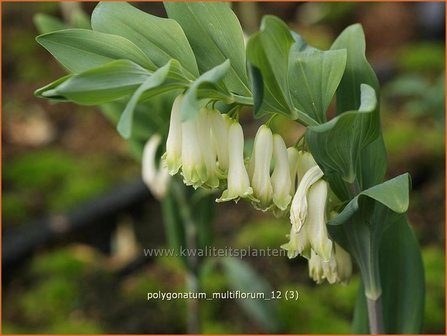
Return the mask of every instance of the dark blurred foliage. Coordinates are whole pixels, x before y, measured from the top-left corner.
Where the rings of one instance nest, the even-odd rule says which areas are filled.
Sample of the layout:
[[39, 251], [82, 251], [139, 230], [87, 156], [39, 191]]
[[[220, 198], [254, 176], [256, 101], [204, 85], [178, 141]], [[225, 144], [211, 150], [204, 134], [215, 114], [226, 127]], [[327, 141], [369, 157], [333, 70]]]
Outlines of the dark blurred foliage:
[[[345, 26], [355, 22], [363, 23], [367, 42], [367, 55], [377, 71], [382, 84], [382, 117], [389, 160], [389, 177], [409, 171], [413, 178], [413, 191], [409, 217], [422, 244], [427, 280], [426, 319], [424, 331], [428, 333], [443, 333], [445, 321], [444, 206], [444, 157], [445, 84], [444, 3], [283, 3], [234, 3], [234, 8], [248, 34], [256, 31], [263, 14], [278, 15], [313, 45], [326, 49]], [[33, 40], [37, 34], [32, 18], [37, 12], [53, 15], [68, 22], [71, 16], [56, 3], [3, 3], [3, 52], [2, 215], [3, 239], [12, 230], [29, 226], [38, 218], [72, 209], [139, 175], [139, 164], [131, 158], [126, 144], [98, 109], [67, 104], [51, 104], [32, 96], [35, 89], [64, 74], [64, 70]], [[103, 254], [95, 244], [85, 245], [73, 238], [50, 248], [42, 248], [28, 260], [11, 270], [12, 274], [3, 278], [3, 333], [185, 333], [185, 301], [145, 301], [148, 291], [179, 291], [184, 289], [184, 272], [174, 258], [158, 258], [122, 277], [117, 270], [141, 253], [141, 247], [162, 246], [163, 229], [159, 217], [158, 204], [154, 203], [135, 220], [134, 214], [120, 214], [110, 239], [110, 254]], [[348, 333], [359, 279], [356, 275], [349, 286], [316, 286], [308, 279], [306, 263], [298, 258], [292, 261], [273, 258], [252, 258], [248, 260], [277, 290], [297, 289], [301, 295], [298, 302], [281, 300], [278, 304], [279, 318], [285, 333]], [[216, 245], [242, 247], [277, 247], [285, 241], [288, 223], [255, 213], [248, 205], [219, 205], [215, 223]], [[231, 301], [207, 301], [202, 304], [203, 333], [226, 333], [263, 332]], [[203, 277], [203, 288], [209, 293], [229, 289], [228, 285], [217, 269], [210, 268]], [[290, 141], [303, 130], [278, 117], [273, 124]], [[156, 15], [165, 15], [161, 3], [136, 3], [138, 7]], [[96, 3], [82, 3], [83, 10], [89, 15]], [[254, 122], [246, 128], [249, 135], [257, 128]]]

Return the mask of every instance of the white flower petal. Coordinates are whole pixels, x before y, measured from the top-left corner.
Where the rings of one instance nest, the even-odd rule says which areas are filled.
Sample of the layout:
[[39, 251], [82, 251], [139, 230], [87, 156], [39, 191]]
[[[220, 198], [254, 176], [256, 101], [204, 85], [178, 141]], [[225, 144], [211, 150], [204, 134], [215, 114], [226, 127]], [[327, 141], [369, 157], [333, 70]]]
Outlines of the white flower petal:
[[308, 206], [307, 201], [307, 193], [310, 187], [316, 182], [322, 178], [323, 173], [318, 166], [314, 166], [306, 171], [299, 184], [296, 192], [292, 200], [290, 212], [290, 220], [292, 224], [296, 231], [301, 230], [303, 224], [306, 219]]
[[203, 160], [206, 167], [206, 172], [207, 176], [206, 181], [204, 181], [206, 187], [213, 189], [219, 187], [219, 179], [217, 175], [217, 162], [216, 160], [217, 156], [212, 142], [211, 131], [211, 122], [210, 113], [207, 108], [202, 108], [199, 112], [197, 120], [197, 131], [200, 148]]
[[253, 195], [255, 199], [260, 201], [257, 203], [253, 203], [254, 206], [262, 210], [266, 210], [270, 208], [272, 204], [273, 190], [270, 175], [270, 164], [273, 152], [273, 135], [270, 129], [266, 125], [262, 125], [259, 129], [255, 137], [253, 150], [254, 164], [251, 180], [251, 185], [253, 189]]
[[273, 201], [278, 208], [282, 210], [286, 210], [291, 200], [290, 189], [291, 182], [289, 165], [287, 149], [283, 139], [280, 135], [274, 133], [273, 138], [273, 154], [275, 165], [271, 178], [271, 181], [273, 189]]
[[167, 164], [168, 170], [171, 175], [175, 175], [178, 171], [182, 164], [182, 136], [181, 115], [181, 111], [180, 109], [183, 97], [182, 95], [178, 95], [174, 101], [171, 112], [170, 123], [168, 135], [166, 143], [166, 152], [163, 157]]
[[210, 113], [211, 126], [212, 134], [212, 142], [216, 151], [218, 159], [218, 167], [222, 175], [226, 175], [228, 173], [229, 163], [228, 138], [228, 134], [232, 121], [226, 114], [222, 114], [216, 110], [211, 110]]
[[231, 200], [236, 200], [250, 196], [253, 192], [253, 190], [250, 186], [249, 178], [244, 163], [243, 151], [244, 147], [244, 139], [242, 127], [237, 121], [233, 121], [229, 129], [228, 137], [229, 161], [229, 167], [227, 181], [227, 188], [223, 193], [221, 197], [215, 201], [220, 202]]
[[325, 261], [329, 261], [332, 254], [332, 242], [328, 236], [328, 233], [326, 225], [326, 206], [328, 190], [328, 184], [323, 179], [314, 183], [310, 189], [308, 194], [309, 202], [309, 209], [307, 218], [305, 224], [309, 239], [313, 250]]
[[195, 188], [197, 188], [207, 181], [207, 172], [205, 164], [202, 157], [196, 124], [197, 124], [197, 120], [189, 120], [182, 123], [182, 173], [185, 185], [191, 185]]
[[156, 152], [161, 141], [161, 136], [155, 133], [148, 141], [145, 146], [143, 151], [142, 162], [142, 176], [143, 180], [148, 187], [156, 198], [159, 199], [163, 198], [165, 195], [169, 184], [170, 176], [168, 172], [168, 168], [160, 162], [157, 170], [156, 163]]

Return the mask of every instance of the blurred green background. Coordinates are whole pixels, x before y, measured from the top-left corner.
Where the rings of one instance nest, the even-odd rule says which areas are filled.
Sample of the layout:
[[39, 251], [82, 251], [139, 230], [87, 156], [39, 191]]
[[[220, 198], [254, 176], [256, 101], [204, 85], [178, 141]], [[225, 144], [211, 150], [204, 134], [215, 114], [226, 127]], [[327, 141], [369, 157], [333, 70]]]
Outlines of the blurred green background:
[[[445, 333], [445, 327], [445, 197], [445, 141], [445, 86], [444, 3], [234, 3], [233, 7], [248, 35], [256, 31], [263, 14], [278, 15], [313, 45], [326, 49], [345, 26], [355, 22], [362, 22], [366, 36], [368, 58], [376, 70], [382, 83], [382, 119], [389, 160], [389, 177], [408, 171], [413, 177], [413, 189], [409, 218], [422, 245], [426, 274], [426, 295], [425, 333]], [[109, 192], [117, 185], [133, 180], [140, 175], [140, 164], [133, 159], [126, 142], [121, 139], [110, 122], [95, 108], [64, 104], [53, 104], [33, 97], [33, 90], [63, 75], [64, 71], [34, 39], [38, 33], [33, 23], [35, 13], [45, 13], [69, 22], [74, 16], [57, 3], [2, 3], [3, 43], [2, 223], [3, 239], [16, 230], [25, 230], [40, 218], [72, 210]], [[116, 270], [141, 254], [141, 247], [165, 246], [158, 202], [149, 197], [139, 215], [120, 213], [114, 221], [110, 234], [110, 248], [103, 249], [76, 236], [65, 238], [63, 242], [42, 247], [29, 258], [3, 272], [2, 319], [4, 333], [184, 333], [186, 329], [185, 300], [146, 302], [147, 291], [180, 291], [184, 289], [185, 273], [175, 258], [156, 258], [124, 276]], [[258, 257], [245, 259], [277, 290], [297, 289], [301, 295], [299, 301], [276, 301], [277, 317], [283, 333], [349, 333], [352, 313], [359, 282], [357, 272], [349, 286], [314, 285], [307, 275], [307, 265], [303, 259]], [[277, 220], [253, 210], [242, 202], [235, 206], [231, 204], [218, 205], [214, 226], [217, 246], [278, 248], [284, 241], [289, 228], [288, 220]], [[227, 300], [201, 301], [203, 333], [260, 333], [265, 331], [236, 302]], [[230, 288], [218, 267], [209, 267], [203, 277], [203, 289], [210, 293]], [[291, 138], [296, 137], [297, 128], [278, 117], [274, 125]], [[161, 3], [135, 3], [136, 6], [156, 15], [165, 15]], [[96, 3], [83, 3], [82, 7], [89, 16]], [[247, 118], [248, 134], [256, 129], [256, 124]]]

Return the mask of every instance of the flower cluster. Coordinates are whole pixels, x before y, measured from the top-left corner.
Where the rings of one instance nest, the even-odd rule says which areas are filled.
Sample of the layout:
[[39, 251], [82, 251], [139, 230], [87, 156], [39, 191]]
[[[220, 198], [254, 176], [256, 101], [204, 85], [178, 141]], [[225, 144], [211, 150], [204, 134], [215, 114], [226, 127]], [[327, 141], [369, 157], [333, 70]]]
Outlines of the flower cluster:
[[323, 178], [323, 173], [309, 152], [302, 151], [294, 147], [287, 147], [282, 137], [278, 134], [273, 134], [268, 125], [262, 125], [258, 130], [254, 140], [253, 150], [249, 159], [244, 159], [244, 136], [242, 127], [238, 121], [214, 109], [202, 108], [194, 120], [182, 121], [180, 113], [182, 100], [182, 96], [177, 96], [172, 107], [169, 132], [166, 144], [166, 152], [163, 157], [170, 175], [181, 173], [185, 184], [195, 188], [222, 189], [222, 195], [215, 201], [222, 202], [244, 198], [251, 202], [255, 208], [265, 211], [271, 211], [277, 216], [290, 215], [291, 226], [288, 243], [281, 246], [288, 251], [289, 258], [294, 258], [299, 254], [308, 259], [310, 276], [318, 283], [326, 279], [331, 283], [348, 281], [351, 275], [352, 267], [350, 255], [330, 239], [326, 225], [327, 221], [329, 185]]

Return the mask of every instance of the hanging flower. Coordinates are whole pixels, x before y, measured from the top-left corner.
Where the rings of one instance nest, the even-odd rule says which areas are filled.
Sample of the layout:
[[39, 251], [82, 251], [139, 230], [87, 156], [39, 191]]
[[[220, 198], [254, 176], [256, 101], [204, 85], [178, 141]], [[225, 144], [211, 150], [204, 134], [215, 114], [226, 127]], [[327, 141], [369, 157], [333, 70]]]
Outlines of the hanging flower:
[[229, 164], [229, 160], [228, 135], [229, 129], [232, 123], [232, 119], [225, 114], [221, 114], [218, 110], [215, 110], [210, 111], [211, 130], [213, 135], [212, 140], [218, 159], [218, 167], [219, 171], [222, 176], [226, 176], [228, 172]]
[[300, 255], [308, 259], [311, 257], [311, 247], [310, 242], [307, 235], [306, 228], [304, 227], [298, 232], [295, 231], [293, 227], [291, 227], [290, 234], [288, 235], [289, 239], [288, 243], [281, 245], [281, 248], [287, 251], [288, 257], [290, 259], [294, 258]]
[[176, 97], [172, 106], [169, 129], [168, 135], [166, 143], [166, 151], [163, 157], [167, 165], [168, 170], [170, 175], [175, 175], [178, 171], [182, 164], [182, 136], [181, 109], [180, 109], [183, 97], [184, 96], [180, 95]]
[[144, 147], [142, 159], [142, 176], [143, 180], [148, 187], [152, 193], [157, 199], [161, 199], [165, 196], [170, 180], [170, 176], [168, 172], [168, 168], [160, 162], [157, 170], [156, 163], [156, 153], [158, 148], [161, 141], [161, 136], [158, 134], [154, 134], [147, 142]]
[[275, 164], [273, 172], [271, 177], [271, 181], [273, 190], [273, 201], [277, 208], [283, 211], [286, 210], [291, 200], [290, 190], [291, 182], [287, 148], [282, 137], [277, 134], [273, 134], [273, 156]]
[[200, 109], [198, 117], [196, 122], [198, 139], [203, 161], [205, 165], [206, 169], [206, 174], [207, 176], [203, 186], [213, 189], [219, 187], [219, 179], [217, 175], [217, 171], [216, 152], [214, 146], [212, 142], [210, 123], [210, 111], [206, 108]]
[[[319, 167], [316, 165], [311, 168], [307, 170], [301, 179], [299, 180], [299, 184], [296, 192], [292, 200], [290, 212], [290, 220], [292, 224], [296, 231], [299, 231], [304, 223], [307, 215], [307, 194], [311, 186], [320, 179], [323, 175], [323, 173]], [[298, 166], [298, 172], [300, 175], [300, 163]]]
[[347, 284], [352, 276], [352, 263], [350, 255], [338, 244], [334, 243], [334, 250], [331, 257], [328, 261], [324, 261], [316, 252], [312, 250], [311, 257], [309, 260], [309, 276], [320, 285], [325, 279], [331, 284], [338, 283]]
[[197, 120], [189, 120], [181, 123], [182, 131], [182, 173], [185, 185], [191, 185], [196, 189], [208, 180], [207, 171], [202, 155], [199, 138], [197, 130]]
[[229, 165], [227, 181], [227, 188], [219, 199], [215, 200], [218, 202], [233, 200], [233, 198], [236, 202], [241, 198], [249, 197], [253, 193], [253, 189], [250, 186], [249, 178], [244, 163], [243, 151], [244, 149], [244, 139], [242, 127], [237, 121], [232, 121], [231, 125], [229, 129], [228, 138], [229, 160]]
[[322, 260], [312, 249], [311, 254], [311, 256], [308, 262], [309, 274], [309, 275], [317, 284], [321, 284], [324, 280], [325, 278], [323, 264]]
[[323, 179], [313, 184], [309, 191], [308, 198], [309, 196], [309, 211], [305, 223], [307, 235], [312, 248], [322, 259], [326, 261], [330, 259], [332, 248], [332, 241], [329, 239], [326, 224], [326, 206], [328, 191], [328, 184]]
[[334, 253], [337, 267], [338, 281], [344, 284], [348, 283], [352, 275], [352, 260], [350, 254], [339, 245], [336, 243], [334, 243], [334, 247], [335, 251]]
[[270, 129], [266, 125], [262, 125], [259, 129], [255, 137], [252, 158], [250, 164], [252, 165], [251, 185], [253, 189], [253, 197], [260, 202], [252, 203], [255, 207], [264, 211], [269, 209], [272, 205], [273, 189], [270, 176], [270, 167], [273, 151], [273, 135]]

